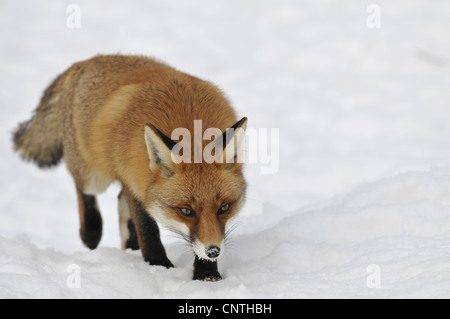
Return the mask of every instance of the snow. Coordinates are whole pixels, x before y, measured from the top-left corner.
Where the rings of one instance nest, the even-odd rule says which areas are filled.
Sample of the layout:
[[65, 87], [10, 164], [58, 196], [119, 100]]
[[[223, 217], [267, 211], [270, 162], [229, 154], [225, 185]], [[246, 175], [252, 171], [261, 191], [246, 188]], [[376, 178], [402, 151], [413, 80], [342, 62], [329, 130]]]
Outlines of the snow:
[[[0, 5], [0, 101], [0, 146], [2, 153], [0, 160], [0, 298], [450, 298], [450, 74], [449, 70], [450, 44], [450, 4], [444, 0], [436, 0], [431, 7], [426, 1], [377, 1], [380, 11], [380, 28], [369, 28], [366, 23], [370, 1], [229, 1], [225, 2], [172, 0], [168, 1], [47, 1], [3, 0]], [[104, 224], [103, 238], [98, 249], [91, 251], [83, 247], [78, 235], [77, 203], [73, 183], [64, 166], [43, 171], [23, 161], [12, 151], [11, 132], [18, 123], [29, 118], [43, 91], [53, 78], [73, 63], [100, 53], [118, 52], [155, 56], [182, 70], [212, 81], [224, 90], [239, 114], [249, 118], [248, 127], [279, 129], [280, 141], [270, 146], [279, 149], [279, 167], [275, 174], [261, 174], [264, 162], [247, 165], [248, 197], [219, 266], [224, 279], [216, 283], [192, 281], [193, 250], [166, 231], [163, 238], [169, 257], [177, 268], [171, 269], [146, 265], [138, 252], [120, 250], [117, 202], [119, 187], [115, 185], [99, 198]], [[68, 4], [77, 3], [81, 10], [80, 28], [67, 28]]]

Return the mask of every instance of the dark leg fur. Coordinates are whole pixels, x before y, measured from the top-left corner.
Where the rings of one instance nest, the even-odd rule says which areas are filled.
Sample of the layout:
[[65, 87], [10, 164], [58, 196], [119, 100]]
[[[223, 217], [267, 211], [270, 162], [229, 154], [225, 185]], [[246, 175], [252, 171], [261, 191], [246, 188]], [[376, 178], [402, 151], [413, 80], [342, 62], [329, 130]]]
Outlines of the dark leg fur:
[[217, 261], [211, 261], [203, 259], [198, 258], [200, 257], [195, 256], [194, 267], [194, 275], [193, 279], [195, 280], [212, 281], [218, 281], [222, 279], [221, 275], [218, 271]]
[[136, 199], [130, 193], [125, 191], [125, 194], [130, 208], [131, 214], [136, 230], [139, 245], [141, 249], [144, 260], [148, 262], [152, 265], [160, 265], [169, 268], [174, 267], [173, 265], [167, 257], [165, 250], [160, 238], [159, 227], [155, 221], [145, 210], [140, 202]]
[[95, 249], [98, 245], [100, 241], [102, 234], [102, 219], [100, 213], [98, 209], [96, 198], [95, 196], [83, 194], [80, 190], [77, 190], [79, 204], [80, 222], [80, 236], [83, 242], [87, 247], [91, 249]]

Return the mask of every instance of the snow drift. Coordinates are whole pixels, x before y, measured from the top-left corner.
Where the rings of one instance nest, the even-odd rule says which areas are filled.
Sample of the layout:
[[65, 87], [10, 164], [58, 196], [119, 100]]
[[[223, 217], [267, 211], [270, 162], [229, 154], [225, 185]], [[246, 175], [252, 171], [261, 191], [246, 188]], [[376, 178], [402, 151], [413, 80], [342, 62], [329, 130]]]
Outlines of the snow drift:
[[[66, 254], [50, 249], [39, 249], [26, 238], [0, 239], [0, 297], [132, 298], [277, 298], [370, 297], [447, 297], [450, 292], [450, 217], [448, 213], [450, 202], [450, 173], [438, 170], [429, 172], [410, 172], [358, 188], [324, 208], [283, 213], [281, 209], [270, 205], [265, 206], [261, 214], [241, 221], [225, 256], [220, 263], [225, 279], [219, 283], [192, 282], [192, 255], [184, 246], [174, 242], [168, 245], [168, 254], [176, 266], [175, 270], [146, 265], [138, 252], [122, 251], [117, 248], [101, 247], [97, 250]], [[238, 229], [244, 229], [247, 223], [265, 228], [245, 235]], [[71, 285], [74, 264], [79, 270], [79, 286]], [[379, 276], [377, 285], [372, 287], [370, 280], [373, 275]], [[375, 264], [377, 273], [371, 271]]]

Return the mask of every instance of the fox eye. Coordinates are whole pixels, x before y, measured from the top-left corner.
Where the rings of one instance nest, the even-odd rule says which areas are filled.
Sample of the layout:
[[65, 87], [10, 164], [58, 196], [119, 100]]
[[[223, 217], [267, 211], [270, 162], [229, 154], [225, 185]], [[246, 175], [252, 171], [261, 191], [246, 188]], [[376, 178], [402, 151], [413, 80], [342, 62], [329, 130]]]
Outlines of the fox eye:
[[219, 214], [224, 214], [228, 212], [229, 211], [231, 206], [230, 203], [228, 203], [226, 204], [219, 209], [218, 214], [221, 215]]
[[193, 210], [186, 208], [178, 208], [181, 214], [187, 217], [195, 217], [195, 212]]

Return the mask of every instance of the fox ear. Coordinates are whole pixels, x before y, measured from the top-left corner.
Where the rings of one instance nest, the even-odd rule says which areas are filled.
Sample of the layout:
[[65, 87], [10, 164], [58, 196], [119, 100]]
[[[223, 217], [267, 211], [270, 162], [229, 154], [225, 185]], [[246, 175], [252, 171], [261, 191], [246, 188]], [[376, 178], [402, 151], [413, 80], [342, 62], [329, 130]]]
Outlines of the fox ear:
[[167, 177], [174, 175], [173, 166], [174, 163], [171, 156], [171, 151], [173, 147], [176, 143], [169, 138], [151, 124], [146, 124], [145, 129], [145, 140], [147, 148], [149, 159], [149, 167], [151, 171], [155, 172], [159, 170]]
[[224, 166], [228, 169], [232, 168], [236, 163], [243, 163], [244, 159], [244, 151], [245, 131], [247, 127], [247, 119], [248, 118], [244, 117], [236, 123], [230, 128], [226, 130], [223, 134], [223, 161], [228, 165]]

